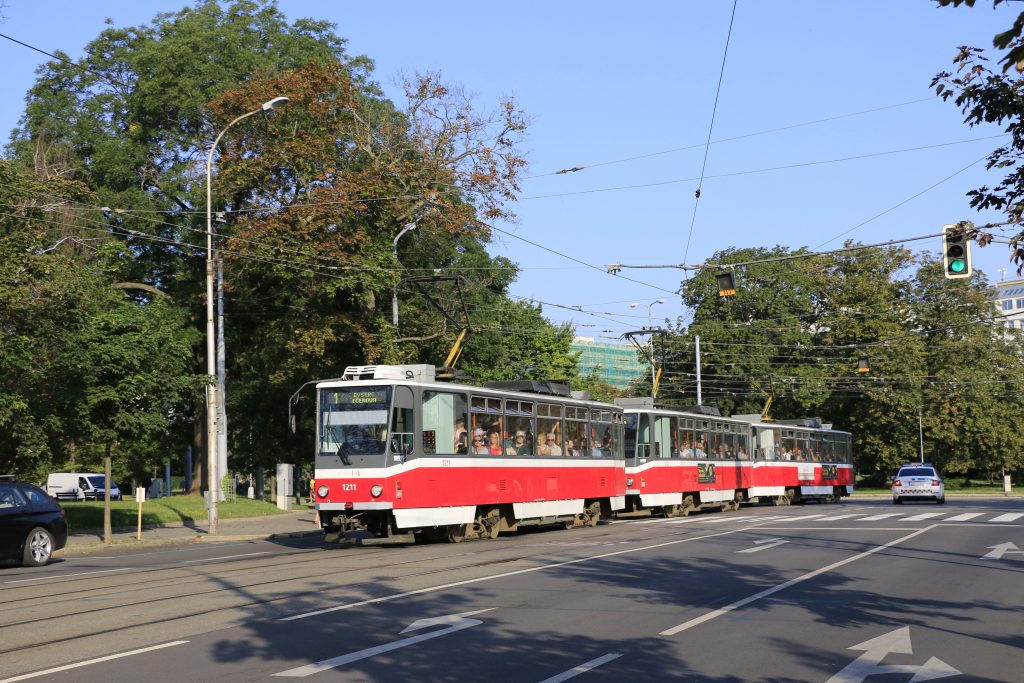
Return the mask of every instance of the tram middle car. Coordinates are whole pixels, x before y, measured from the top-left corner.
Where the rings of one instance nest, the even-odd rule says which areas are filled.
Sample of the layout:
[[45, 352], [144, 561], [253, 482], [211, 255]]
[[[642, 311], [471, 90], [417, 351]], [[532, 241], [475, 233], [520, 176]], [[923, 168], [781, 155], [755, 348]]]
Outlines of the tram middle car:
[[812, 499], [835, 502], [852, 493], [854, 481], [850, 433], [831, 429], [812, 419], [763, 423], [759, 415], [721, 416], [717, 409], [699, 405], [683, 410], [657, 408], [651, 399], [616, 399], [625, 412], [626, 488], [627, 497], [624, 512], [660, 511], [669, 516], [685, 515], [694, 510], [710, 507], [737, 509], [743, 502], [768, 501], [780, 506]]
[[317, 450], [315, 460], [315, 502], [327, 541], [340, 541], [346, 533], [362, 530], [392, 542], [410, 542], [417, 537], [442, 538], [457, 542], [469, 537], [490, 538], [525, 525], [560, 524], [567, 526], [593, 525], [625, 506], [624, 413], [618, 406], [574, 398], [565, 385], [543, 382], [508, 382], [479, 387], [436, 381], [433, 365], [347, 367], [342, 379], [317, 383]]

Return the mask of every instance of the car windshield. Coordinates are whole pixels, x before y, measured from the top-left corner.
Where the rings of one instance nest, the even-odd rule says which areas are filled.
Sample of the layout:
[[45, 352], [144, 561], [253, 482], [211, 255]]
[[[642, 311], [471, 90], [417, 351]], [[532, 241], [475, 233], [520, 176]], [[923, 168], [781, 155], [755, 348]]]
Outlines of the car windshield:
[[340, 388], [322, 389], [320, 397], [320, 438], [319, 450], [321, 454], [366, 455], [375, 455], [384, 453], [387, 432], [388, 411], [390, 406], [391, 386], [378, 387]]
[[105, 477], [102, 475], [92, 475], [87, 478], [88, 480], [93, 487], [97, 489], [101, 489], [105, 487]]
[[911, 468], [903, 469], [899, 471], [898, 477], [909, 477], [913, 476], [934, 477], [936, 476], [935, 471], [930, 468], [917, 467], [919, 468]]

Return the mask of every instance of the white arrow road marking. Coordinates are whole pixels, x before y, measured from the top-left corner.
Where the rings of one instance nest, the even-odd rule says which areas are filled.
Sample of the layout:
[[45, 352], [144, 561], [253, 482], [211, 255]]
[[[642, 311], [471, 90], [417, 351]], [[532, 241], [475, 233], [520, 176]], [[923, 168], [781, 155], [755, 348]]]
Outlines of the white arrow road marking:
[[966, 521], [980, 516], [984, 513], [962, 513], [949, 518], [945, 521], [949, 522], [960, 521]]
[[1017, 546], [1011, 542], [1007, 542], [993, 546], [988, 546], [992, 551], [982, 557], [979, 559], [997, 560], [1002, 559], [1003, 556], [1007, 554], [1015, 554], [1024, 555], [1024, 551], [1019, 550]]
[[904, 654], [912, 654], [909, 625], [879, 636], [846, 649], [861, 650], [863, 654], [829, 679], [826, 683], [860, 683], [870, 676], [885, 674], [914, 674], [911, 683], [917, 683], [961, 674], [962, 672], [932, 656], [924, 665], [881, 665], [880, 663], [889, 653]]
[[748, 604], [752, 603], [815, 577], [897, 545], [929, 531], [936, 527], [932, 525], [915, 531], [907, 535], [870, 549], [858, 554], [809, 572], [715, 610], [709, 612], [660, 632], [661, 636], [671, 636], [727, 614]]
[[401, 634], [435, 625], [449, 625], [447, 628], [407, 638], [390, 643], [366, 649], [273, 674], [276, 677], [305, 677], [350, 663], [405, 647], [482, 624], [480, 620], [466, 618], [469, 616], [489, 611], [496, 608], [486, 609], [433, 618], [419, 619], [400, 632]]
[[780, 538], [771, 538], [769, 539], [757, 540], [755, 543], [756, 547], [746, 549], [737, 551], [739, 553], [754, 553], [788, 543], [790, 541]]
[[540, 683], [560, 683], [575, 677], [622, 656], [620, 653], [611, 653], [584, 663], [562, 673], [544, 680]]
[[1007, 513], [994, 518], [990, 521], [995, 522], [1009, 522], [1014, 521], [1022, 517], [1024, 517], [1024, 513]]
[[919, 521], [941, 516], [947, 513], [943, 512], [933, 512], [929, 513], [924, 513], [907, 517], [900, 521]]

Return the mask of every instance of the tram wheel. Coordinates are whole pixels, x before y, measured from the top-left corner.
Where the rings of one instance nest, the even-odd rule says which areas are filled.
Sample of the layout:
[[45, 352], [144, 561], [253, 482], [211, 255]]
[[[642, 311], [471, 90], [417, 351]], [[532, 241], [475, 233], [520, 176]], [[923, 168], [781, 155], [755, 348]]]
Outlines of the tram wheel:
[[663, 515], [667, 518], [671, 518], [677, 516], [678, 512], [677, 511], [678, 506], [672, 505], [667, 505], [662, 507]]
[[784, 495], [774, 497], [773, 502], [775, 506], [787, 506], [791, 504], [791, 499], [788, 495], [784, 494]]
[[481, 538], [494, 539], [498, 539], [501, 519], [499, 510], [493, 507], [487, 514], [478, 516], [476, 523]]
[[448, 525], [447, 532], [447, 538], [450, 543], [460, 543], [466, 538], [467, 532], [467, 525], [463, 524], [459, 525]]
[[585, 521], [588, 526], [593, 527], [597, 526], [600, 520], [601, 512], [600, 502], [592, 502], [585, 514], [587, 516]]

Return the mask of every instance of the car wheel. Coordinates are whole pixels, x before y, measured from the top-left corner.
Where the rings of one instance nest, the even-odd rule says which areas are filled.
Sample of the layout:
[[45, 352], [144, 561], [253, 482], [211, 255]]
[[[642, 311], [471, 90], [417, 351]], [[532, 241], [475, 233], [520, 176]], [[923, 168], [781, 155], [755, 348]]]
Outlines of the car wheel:
[[902, 502], [903, 502], [901, 498], [896, 497], [894, 498], [893, 499], [893, 504], [902, 504]]
[[936, 503], [941, 505], [945, 503], [945, 498], [943, 497], [936, 499]]
[[50, 560], [52, 555], [54, 543], [52, 535], [45, 529], [40, 527], [33, 528], [27, 538], [25, 544], [23, 556], [23, 564], [26, 566], [42, 566], [47, 564]]

